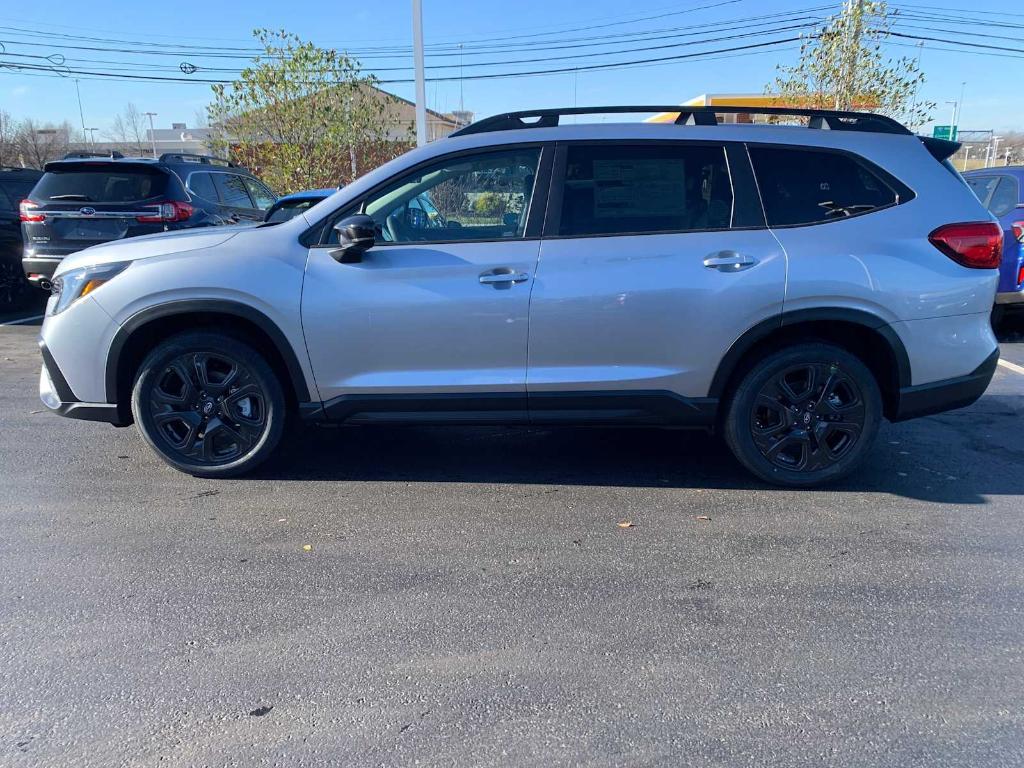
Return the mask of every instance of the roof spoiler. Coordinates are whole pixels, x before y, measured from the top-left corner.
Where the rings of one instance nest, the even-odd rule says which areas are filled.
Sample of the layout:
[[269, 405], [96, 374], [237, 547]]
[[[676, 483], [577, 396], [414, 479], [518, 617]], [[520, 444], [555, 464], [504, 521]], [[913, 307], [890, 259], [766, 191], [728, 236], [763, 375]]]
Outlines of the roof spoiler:
[[960, 142], [923, 136], [918, 137], [932, 156], [940, 162], [944, 161], [956, 153], [962, 146]]

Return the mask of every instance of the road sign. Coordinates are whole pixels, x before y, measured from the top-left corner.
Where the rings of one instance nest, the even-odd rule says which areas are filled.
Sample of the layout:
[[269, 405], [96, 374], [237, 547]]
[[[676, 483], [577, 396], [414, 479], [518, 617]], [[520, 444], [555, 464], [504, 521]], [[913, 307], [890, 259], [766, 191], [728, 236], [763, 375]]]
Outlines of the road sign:
[[957, 138], [958, 130], [956, 126], [944, 125], [937, 125], [933, 127], [933, 138], [935, 138], [955, 141]]

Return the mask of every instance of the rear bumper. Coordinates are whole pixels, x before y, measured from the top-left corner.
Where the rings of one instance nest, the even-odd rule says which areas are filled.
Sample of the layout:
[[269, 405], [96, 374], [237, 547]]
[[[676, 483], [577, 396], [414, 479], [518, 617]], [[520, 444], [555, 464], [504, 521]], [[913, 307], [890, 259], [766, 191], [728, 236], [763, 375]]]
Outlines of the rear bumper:
[[1024, 303], [1024, 290], [1001, 292], [996, 294], [995, 303], [998, 305], [1013, 304]]
[[971, 405], [982, 396], [994, 375], [999, 359], [999, 350], [997, 347], [989, 357], [968, 375], [915, 386], [902, 388], [899, 392], [899, 402], [890, 421], [901, 421], [951, 410]]
[[40, 348], [43, 360], [39, 383], [39, 393], [41, 401], [50, 411], [59, 415], [75, 419], [104, 422], [119, 426], [125, 426], [129, 424], [120, 418], [116, 404], [108, 403], [91, 403], [78, 401], [44, 342], [40, 341]]
[[23, 269], [29, 282], [39, 287], [49, 287], [40, 284], [44, 282], [48, 283], [52, 278], [54, 273], [64, 257], [62, 256], [47, 256], [33, 255], [35, 256], [22, 258]]

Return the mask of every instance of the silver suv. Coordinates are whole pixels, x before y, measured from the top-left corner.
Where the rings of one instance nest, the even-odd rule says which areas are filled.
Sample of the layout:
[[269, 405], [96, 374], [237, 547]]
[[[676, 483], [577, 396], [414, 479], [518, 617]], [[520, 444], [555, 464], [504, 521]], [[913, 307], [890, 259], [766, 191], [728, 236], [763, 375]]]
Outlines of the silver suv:
[[678, 107], [605, 107], [514, 113], [488, 118], [388, 163], [283, 224], [176, 232], [90, 247], [61, 263], [42, 329], [41, 399], [65, 416], [138, 426], [147, 443], [172, 467], [201, 477], [225, 477], [247, 472], [271, 455], [289, 418], [363, 424], [643, 425], [716, 430], [750, 471], [767, 482], [806, 487], [845, 476], [866, 456], [883, 417], [896, 421], [968, 405], [982, 395], [997, 365], [998, 347], [989, 322], [1001, 249], [1001, 230], [946, 160], [957, 144], [916, 137], [896, 121], [873, 114], [764, 109], [774, 121], [796, 114], [802, 125], [752, 124], [743, 108], [687, 108], [674, 123], [558, 124], [563, 114], [678, 112]]

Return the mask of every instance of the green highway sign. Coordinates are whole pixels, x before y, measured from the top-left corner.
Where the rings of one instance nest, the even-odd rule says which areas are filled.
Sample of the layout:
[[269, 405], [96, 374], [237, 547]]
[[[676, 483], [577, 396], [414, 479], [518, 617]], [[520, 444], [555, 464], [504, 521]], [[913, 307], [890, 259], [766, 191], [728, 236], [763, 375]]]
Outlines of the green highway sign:
[[955, 141], [957, 139], [958, 129], [956, 126], [942, 125], [936, 125], [933, 129], [933, 138], [951, 140]]

